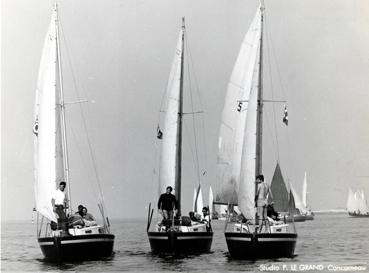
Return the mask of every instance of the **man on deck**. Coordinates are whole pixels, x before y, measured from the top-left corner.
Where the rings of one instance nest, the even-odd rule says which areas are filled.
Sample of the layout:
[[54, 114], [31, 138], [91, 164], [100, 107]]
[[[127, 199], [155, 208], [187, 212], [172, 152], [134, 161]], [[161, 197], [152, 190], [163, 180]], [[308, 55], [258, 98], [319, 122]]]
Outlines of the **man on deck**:
[[160, 195], [160, 197], [158, 201], [158, 209], [161, 214], [162, 214], [164, 219], [172, 219], [175, 211], [176, 211], [177, 207], [177, 204], [175, 196], [172, 194], [171, 193], [173, 189], [170, 185], [166, 188], [166, 192]]
[[57, 214], [58, 218], [58, 228], [60, 228], [60, 226], [62, 230], [67, 233], [68, 229], [68, 220], [64, 209], [66, 208], [67, 198], [65, 193], [66, 183], [67, 182], [62, 181], [59, 183], [59, 187], [55, 192], [51, 200], [53, 211]]
[[256, 195], [255, 197], [255, 201], [257, 209], [257, 219], [256, 224], [259, 225], [259, 219], [266, 220], [267, 218], [268, 193], [269, 194], [270, 194], [271, 199], [273, 199], [272, 192], [271, 193], [270, 187], [264, 180], [264, 176], [261, 174], [256, 177], [257, 189]]

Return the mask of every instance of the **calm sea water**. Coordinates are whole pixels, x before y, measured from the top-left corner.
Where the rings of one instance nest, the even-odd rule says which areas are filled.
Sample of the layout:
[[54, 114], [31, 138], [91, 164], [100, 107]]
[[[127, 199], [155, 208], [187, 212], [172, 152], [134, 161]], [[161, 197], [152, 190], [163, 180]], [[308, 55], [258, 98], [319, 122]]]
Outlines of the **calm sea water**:
[[35, 225], [31, 223], [2, 223], [1, 246], [1, 271], [75, 271], [106, 272], [129, 271], [151, 272], [160, 271], [209, 272], [246, 271], [257, 272], [261, 271], [270, 272], [288, 271], [321, 272], [369, 272], [369, 218], [351, 218], [345, 214], [317, 214], [315, 220], [296, 224], [298, 239], [294, 259], [289, 259], [246, 261], [239, 261], [229, 258], [223, 233], [224, 221], [213, 221], [214, 233], [212, 252], [208, 254], [178, 258], [153, 256], [150, 252], [150, 248], [146, 232], [146, 222], [141, 220], [112, 222], [112, 231], [116, 236], [115, 247], [115, 254], [113, 258], [105, 261], [94, 261], [56, 265], [44, 262], [36, 238]]

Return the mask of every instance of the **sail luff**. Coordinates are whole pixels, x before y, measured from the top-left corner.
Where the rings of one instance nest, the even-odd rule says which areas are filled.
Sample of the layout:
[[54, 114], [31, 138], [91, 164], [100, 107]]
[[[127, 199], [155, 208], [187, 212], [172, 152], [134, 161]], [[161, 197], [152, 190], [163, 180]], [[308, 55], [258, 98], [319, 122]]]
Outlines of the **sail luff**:
[[181, 51], [180, 82], [179, 99], [178, 120], [177, 143], [177, 168], [176, 177], [175, 190], [175, 194], [177, 198], [177, 211], [178, 215], [181, 215], [181, 191], [182, 157], [182, 130], [183, 108], [183, 86], [184, 64], [184, 50], [185, 20], [183, 16], [182, 20], [182, 24]]
[[159, 195], [165, 191], [167, 186], [171, 186], [174, 190], [179, 205], [180, 202], [180, 195], [177, 188], [179, 186], [177, 182], [180, 178], [180, 174], [178, 169], [180, 164], [180, 156], [177, 154], [181, 152], [178, 146], [180, 145], [179, 136], [179, 122], [181, 115], [179, 114], [181, 110], [180, 102], [181, 98], [182, 75], [183, 43], [183, 36], [184, 32], [181, 28], [179, 35], [167, 87], [166, 112], [164, 119], [164, 126], [162, 140], [162, 147], [160, 164], [159, 183]]
[[57, 177], [58, 170], [62, 167], [61, 155], [57, 153], [58, 141], [58, 120], [56, 88], [57, 84], [57, 54], [56, 31], [56, 10], [54, 10], [52, 16], [48, 31], [45, 40], [40, 65], [36, 91], [35, 128], [37, 127], [35, 134], [35, 192], [36, 210], [48, 219], [56, 222], [56, 218], [52, 207], [51, 200], [56, 189]]
[[60, 135], [60, 139], [57, 144], [57, 147], [61, 145], [61, 159], [63, 162], [59, 165], [63, 168], [61, 172], [60, 177], [58, 177], [58, 182], [63, 181], [67, 182], [68, 192], [68, 207], [70, 210], [72, 206], [71, 201], [71, 186], [69, 176], [69, 164], [67, 148], [67, 135], [66, 131], [65, 110], [62, 74], [61, 51], [60, 45], [59, 24], [57, 5], [55, 2], [56, 19], [55, 17], [57, 51], [57, 66], [59, 81], [57, 81], [57, 92], [56, 96], [58, 100], [57, 103], [58, 116], [56, 117], [58, 125], [59, 130], [58, 131]]
[[[264, 11], [264, 7], [262, 4], [259, 9], [260, 9], [260, 33], [259, 40], [260, 38], [259, 51], [259, 61], [258, 65], [259, 67], [258, 90], [257, 113], [257, 132], [256, 137], [257, 135], [256, 144], [256, 158], [255, 175], [262, 174], [262, 146], [263, 124], [263, 31]], [[257, 190], [257, 186], [255, 183], [255, 193]]]

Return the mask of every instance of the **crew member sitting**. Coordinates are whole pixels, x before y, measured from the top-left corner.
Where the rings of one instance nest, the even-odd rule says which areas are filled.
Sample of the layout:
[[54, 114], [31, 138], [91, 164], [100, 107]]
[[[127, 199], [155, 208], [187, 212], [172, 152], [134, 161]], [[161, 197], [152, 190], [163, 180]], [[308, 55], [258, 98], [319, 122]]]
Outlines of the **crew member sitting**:
[[279, 221], [279, 216], [278, 212], [275, 211], [274, 206], [274, 202], [271, 202], [271, 203], [267, 205], [267, 216], [276, 221]]
[[84, 206], [82, 210], [83, 214], [83, 220], [85, 224], [86, 227], [93, 226], [97, 225], [96, 221], [92, 215], [93, 214], [91, 214], [87, 212], [87, 208], [85, 207]]

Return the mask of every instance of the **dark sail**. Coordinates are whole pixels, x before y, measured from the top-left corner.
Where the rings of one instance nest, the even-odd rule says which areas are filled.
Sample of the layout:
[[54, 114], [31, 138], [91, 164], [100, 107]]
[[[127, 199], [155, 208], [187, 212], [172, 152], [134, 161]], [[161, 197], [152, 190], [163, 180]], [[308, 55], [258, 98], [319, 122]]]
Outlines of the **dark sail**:
[[279, 163], [277, 163], [271, 184], [271, 189], [273, 197], [274, 205], [275, 210], [279, 212], [288, 212], [289, 210], [289, 194], [280, 169]]

